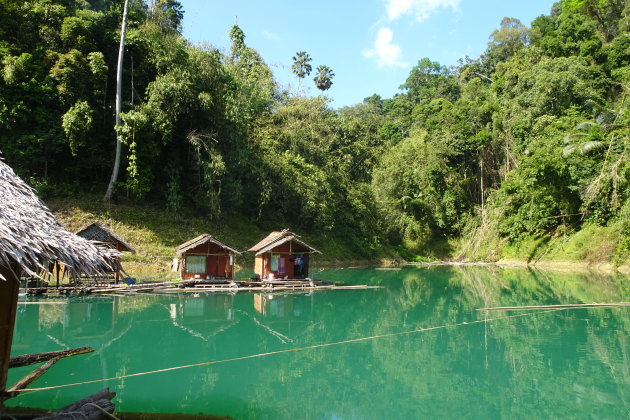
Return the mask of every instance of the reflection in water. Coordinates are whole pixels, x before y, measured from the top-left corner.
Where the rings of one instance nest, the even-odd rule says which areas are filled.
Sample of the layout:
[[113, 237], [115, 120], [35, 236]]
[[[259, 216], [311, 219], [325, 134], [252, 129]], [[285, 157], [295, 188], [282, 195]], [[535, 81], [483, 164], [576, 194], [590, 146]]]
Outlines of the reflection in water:
[[[444, 329], [242, 360], [24, 395], [10, 402], [23, 405], [57, 407], [107, 386], [118, 392], [116, 400], [120, 410], [225, 414], [237, 418], [468, 418], [628, 418], [630, 397], [629, 308], [612, 308], [530, 312], [511, 319], [508, 312], [488, 314], [475, 310], [480, 307], [568, 303], [611, 302], [625, 300], [630, 293], [628, 278], [535, 271], [515, 268], [483, 267], [408, 267], [399, 271], [353, 270], [327, 270], [317, 274], [319, 278], [349, 283], [383, 285], [384, 289], [327, 291], [314, 293], [212, 294], [152, 295], [76, 298], [55, 302], [37, 298], [28, 305], [20, 305], [13, 353], [18, 354], [90, 345], [96, 352], [62, 361], [33, 385], [48, 386], [258, 354], [444, 325]], [[25, 372], [18, 369], [10, 374], [12, 381]], [[470, 324], [486, 317], [494, 321]]]
[[[254, 293], [254, 310], [265, 317], [272, 318], [302, 318], [311, 313], [314, 303], [314, 294], [312, 292], [308, 293], [292, 294]], [[310, 299], [303, 299], [307, 297]]]

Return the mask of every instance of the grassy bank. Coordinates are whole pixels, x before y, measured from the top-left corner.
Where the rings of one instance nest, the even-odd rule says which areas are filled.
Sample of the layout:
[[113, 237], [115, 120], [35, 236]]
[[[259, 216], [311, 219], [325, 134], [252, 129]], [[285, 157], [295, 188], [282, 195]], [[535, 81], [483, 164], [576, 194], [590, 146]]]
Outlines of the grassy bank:
[[[323, 252], [314, 259], [317, 266], [344, 266], [393, 263], [405, 259], [411, 261], [457, 260], [513, 263], [571, 269], [582, 268], [596, 268], [608, 270], [630, 271], [629, 254], [622, 250], [627, 239], [620, 222], [607, 226], [588, 225], [580, 231], [541, 237], [528, 236], [515, 243], [509, 243], [490, 230], [456, 240], [444, 241], [439, 244], [438, 253], [417, 256], [400, 247], [395, 248], [385, 247], [375, 251], [370, 249], [371, 256], [366, 257], [367, 251], [349, 243], [346, 238], [314, 233], [297, 232], [307, 241]], [[174, 213], [160, 209], [157, 205], [120, 202], [108, 207], [103, 205], [98, 195], [79, 198], [53, 198], [46, 201], [60, 223], [70, 231], [75, 231], [92, 222], [99, 221], [124, 238], [136, 248], [138, 254], [125, 256], [125, 267], [130, 274], [136, 276], [148, 275], [169, 278], [175, 277], [170, 268], [176, 246], [202, 233], [210, 233], [240, 250], [246, 250], [273, 230], [291, 227], [261, 222], [255, 223], [242, 217], [226, 216], [219, 220], [212, 220], [183, 212]], [[253, 268], [253, 254], [246, 253], [237, 259], [237, 265], [244, 268]]]
[[454, 257], [459, 260], [476, 261], [487, 261], [573, 269], [582, 268], [596, 268], [606, 270], [630, 271], [630, 249], [628, 249], [628, 240], [622, 220], [618, 220], [606, 226], [602, 226], [594, 224], [585, 224], [580, 231], [558, 231], [553, 235], [525, 236], [516, 241], [511, 242], [499, 237], [498, 233], [490, 229], [484, 231], [480, 229], [471, 233], [469, 237], [464, 237], [454, 243], [455, 252]]
[[[176, 213], [163, 210], [156, 205], [121, 202], [108, 206], [103, 205], [98, 195], [78, 198], [57, 198], [47, 199], [46, 203], [63, 226], [73, 232], [97, 220], [122, 237], [137, 249], [137, 255], [125, 255], [124, 262], [125, 268], [131, 275], [140, 276], [149, 274], [164, 277], [174, 277], [170, 270], [170, 264], [175, 255], [175, 247], [203, 233], [209, 233], [240, 250], [246, 250], [266, 236], [270, 231], [292, 227], [267, 223], [258, 224], [241, 217], [225, 216], [219, 220], [212, 220], [183, 212]], [[314, 260], [315, 265], [344, 265], [378, 263], [392, 261], [397, 258], [396, 254], [391, 248], [384, 248], [371, 252], [371, 257], [366, 257], [366, 251], [353, 246], [340, 237], [297, 231], [303, 238], [323, 253]], [[237, 259], [237, 265], [246, 268], [253, 268], [253, 254], [247, 253]]]

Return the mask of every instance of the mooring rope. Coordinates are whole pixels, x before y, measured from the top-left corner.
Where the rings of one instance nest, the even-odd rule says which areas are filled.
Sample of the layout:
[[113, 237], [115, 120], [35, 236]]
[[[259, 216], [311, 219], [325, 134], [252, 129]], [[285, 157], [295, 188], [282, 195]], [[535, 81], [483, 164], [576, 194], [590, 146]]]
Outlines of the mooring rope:
[[538, 314], [565, 310], [565, 308], [556, 308], [548, 310], [524, 313], [493, 318], [470, 321], [439, 326], [422, 328], [413, 330], [358, 338], [328, 343], [318, 344], [298, 348], [286, 349], [232, 358], [215, 361], [202, 362], [198, 363], [166, 368], [142, 372], [80, 382], [53, 386], [25, 389], [14, 391], [19, 393], [30, 392], [37, 392], [83, 385], [116, 380], [178, 370], [195, 367], [206, 366], [250, 359], [280, 354], [328, 347], [345, 344], [361, 342], [383, 338], [387, 338], [455, 327], [483, 323], [511, 318], [522, 317]]

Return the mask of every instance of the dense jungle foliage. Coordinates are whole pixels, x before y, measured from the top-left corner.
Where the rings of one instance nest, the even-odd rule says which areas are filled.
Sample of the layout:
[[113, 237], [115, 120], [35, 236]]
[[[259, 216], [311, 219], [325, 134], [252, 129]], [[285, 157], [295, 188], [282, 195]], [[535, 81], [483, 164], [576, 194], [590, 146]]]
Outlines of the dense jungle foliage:
[[[233, 44], [224, 51], [214, 46], [191, 45], [180, 35], [184, 10], [177, 0], [130, 1], [125, 52], [122, 125], [117, 129], [124, 143], [122, 168], [113, 200], [152, 201], [174, 212], [189, 211], [217, 221], [234, 215], [274, 228], [289, 226], [295, 230], [344, 239], [366, 257], [377, 256], [381, 248], [393, 245], [405, 256], [424, 255], [501, 259], [503, 248], [540, 238], [567, 238], [587, 227], [602, 226], [613, 232], [610, 255], [620, 264], [630, 257], [630, 112], [627, 99], [630, 85], [630, 2], [623, 0], [563, 0], [527, 27], [516, 18], [505, 18], [490, 36], [487, 50], [478, 58], [463, 57], [458, 66], [448, 67], [422, 57], [392, 99], [372, 95], [356, 106], [332, 109], [326, 96], [306, 97], [279, 86], [261, 56], [247, 45], [245, 33], [235, 25], [229, 33]], [[104, 192], [113, 166], [116, 135], [114, 124], [115, 78], [123, 0], [0, 0], [0, 149], [7, 162], [45, 197]], [[298, 52], [293, 68], [298, 76], [311, 69], [307, 52]], [[323, 90], [331, 83], [332, 69], [321, 65], [315, 82]]]

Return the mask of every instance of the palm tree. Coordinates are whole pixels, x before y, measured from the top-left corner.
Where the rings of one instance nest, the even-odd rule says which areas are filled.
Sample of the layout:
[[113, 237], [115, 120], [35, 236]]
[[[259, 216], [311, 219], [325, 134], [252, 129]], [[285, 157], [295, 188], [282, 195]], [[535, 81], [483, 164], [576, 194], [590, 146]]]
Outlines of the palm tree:
[[324, 65], [317, 66], [317, 73], [314, 79], [313, 79], [317, 88], [323, 91], [327, 90], [333, 85], [332, 79], [335, 75], [332, 70], [328, 66]]
[[597, 122], [585, 121], [576, 126], [576, 132], [567, 134], [564, 138], [565, 147], [563, 150], [563, 157], [567, 157], [572, 154], [578, 152], [584, 155], [596, 150], [603, 148], [605, 144], [601, 137], [601, 126]]
[[309, 64], [312, 60], [309, 54], [304, 51], [296, 52], [296, 55], [292, 57], [293, 61], [293, 64], [291, 68], [293, 72], [298, 78], [302, 79], [306, 76], [310, 75], [313, 67]]
[[578, 124], [575, 130], [564, 137], [565, 147], [563, 151], [563, 157], [568, 157], [576, 153], [587, 155], [599, 150], [606, 149], [599, 174], [593, 178], [587, 186], [583, 194], [583, 206], [586, 212], [594, 201], [606, 193], [609, 209], [616, 210], [621, 206], [623, 201], [621, 193], [627, 186], [623, 176], [628, 160], [629, 137], [623, 105], [619, 111], [608, 109], [602, 110], [595, 116], [594, 121], [585, 121]]

